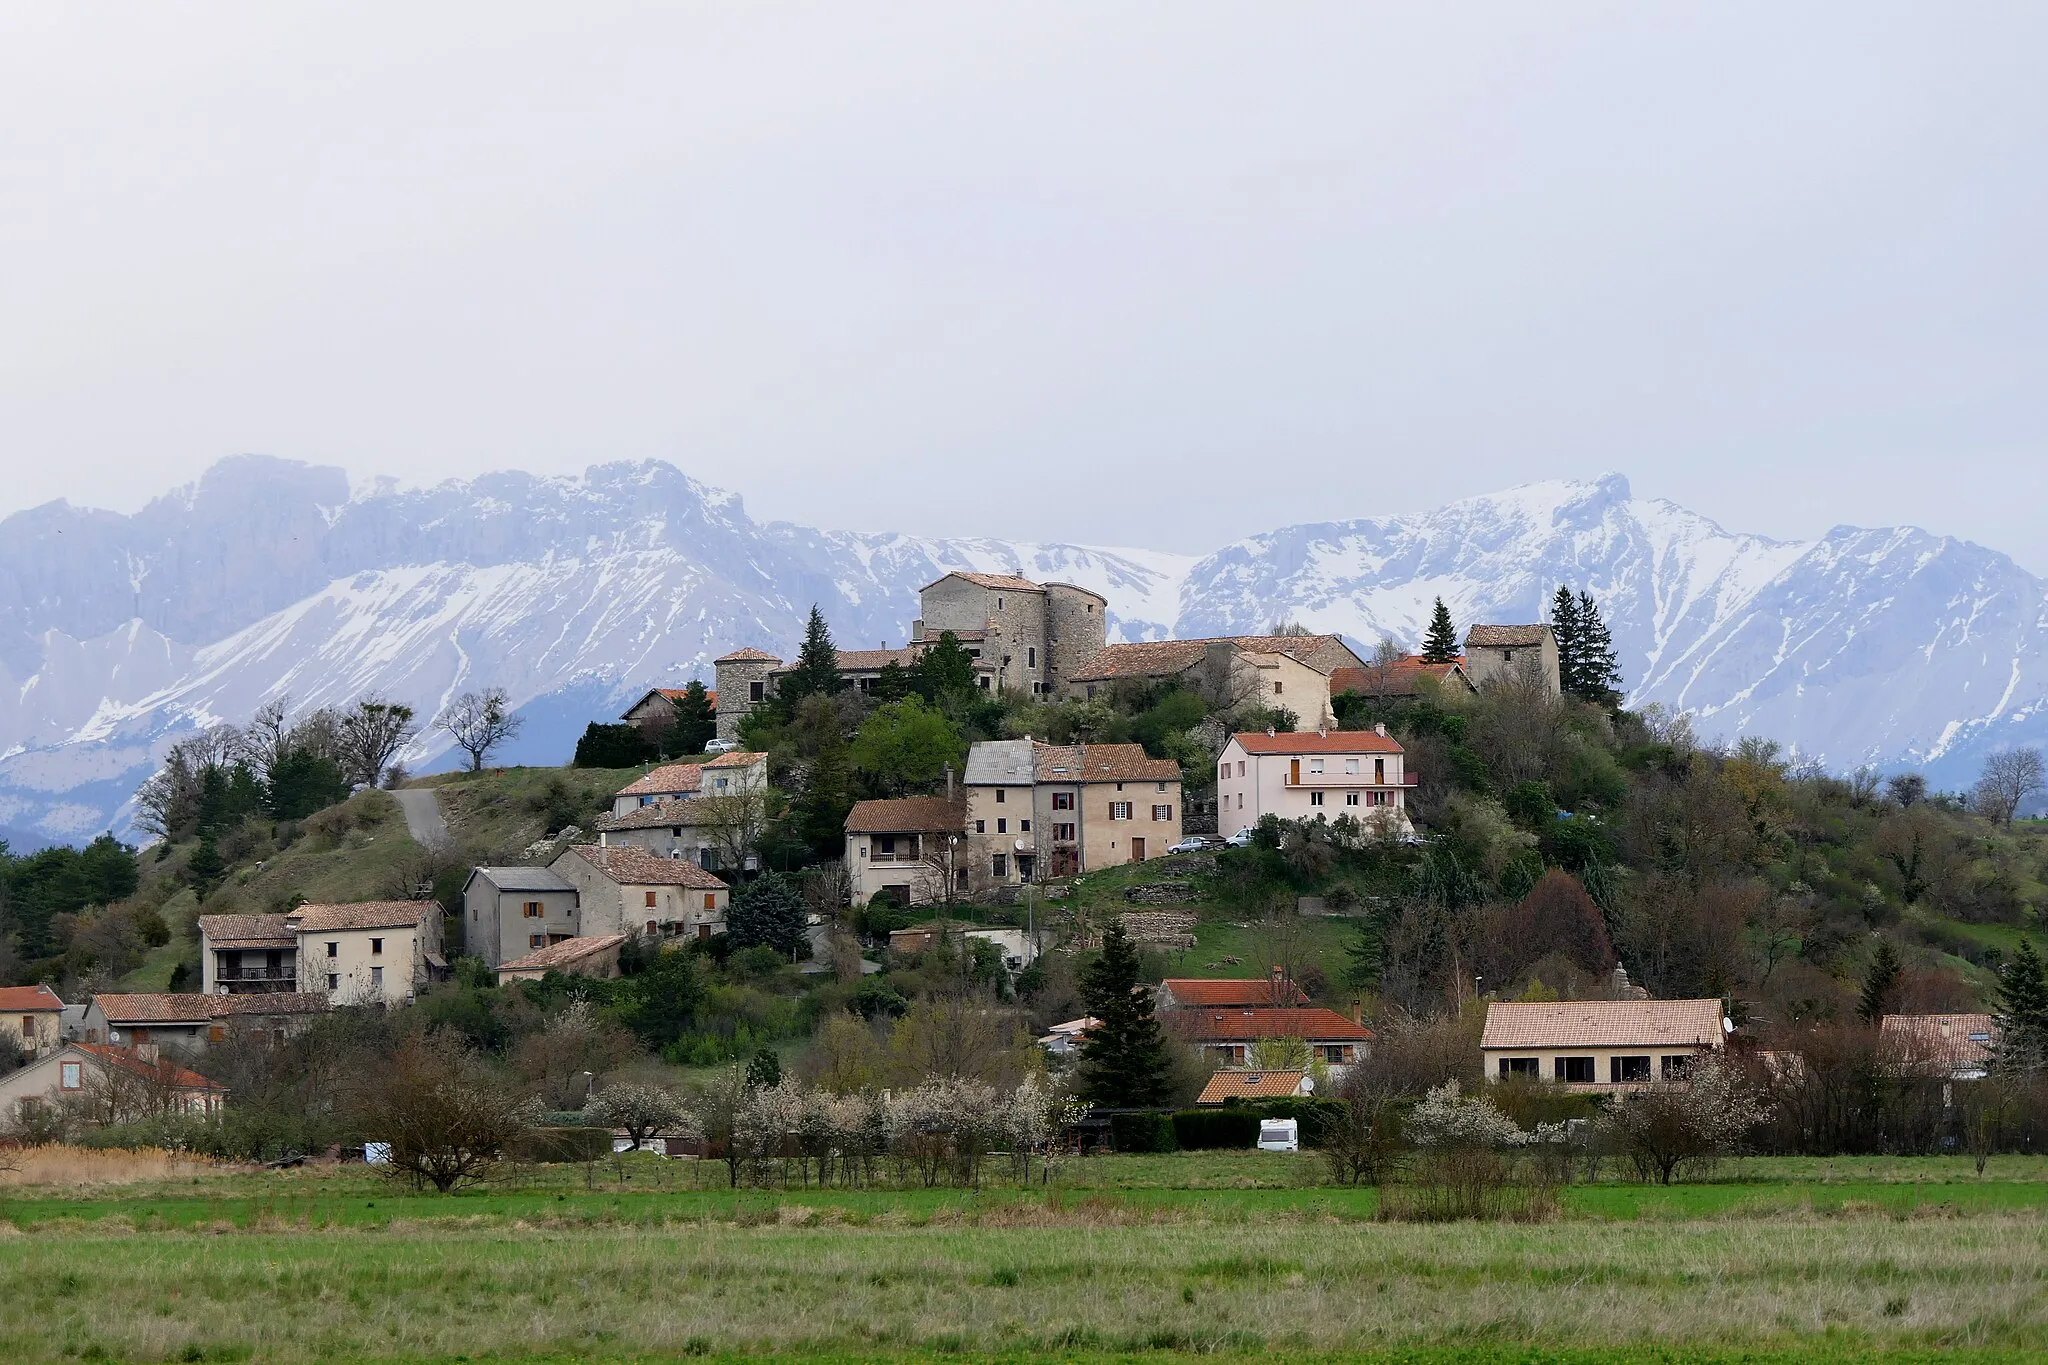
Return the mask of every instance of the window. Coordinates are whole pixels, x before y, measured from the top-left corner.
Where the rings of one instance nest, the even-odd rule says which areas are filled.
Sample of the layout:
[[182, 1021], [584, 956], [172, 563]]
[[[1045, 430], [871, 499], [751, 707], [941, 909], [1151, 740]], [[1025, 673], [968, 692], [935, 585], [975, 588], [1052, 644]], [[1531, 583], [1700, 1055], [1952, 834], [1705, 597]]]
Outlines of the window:
[[1357, 775], [1360, 771], [1360, 760], [1356, 758], [1347, 758], [1345, 761], [1345, 766], [1344, 770], [1347, 775]]
[[226, 1031], [224, 1026], [214, 1025], [208, 1028], [208, 1041], [216, 1043], [225, 1041]]
[[1163, 781], [1154, 784], [1156, 792], [1164, 793], [1167, 789], [1167, 784]]
[[327, 986], [328, 991], [334, 991], [339, 989], [339, 975], [331, 973], [326, 976]]
[[763, 700], [765, 685], [763, 681], [756, 680], [749, 683], [749, 701], [758, 703]]
[[1020, 819], [1019, 832], [1028, 833], [1032, 830], [1032, 822], [1028, 819]]
[[1384, 759], [1375, 759], [1374, 780], [1376, 784], [1384, 785], [1386, 780]]
[[21, 1019], [21, 1031], [24, 1041], [33, 1041], [36, 1035], [36, 1018], [32, 1015], [24, 1015]]
[[383, 984], [384, 970], [383, 966], [373, 966], [371, 969], [371, 985], [380, 987]]
[[1276, 696], [1282, 694], [1284, 685], [1280, 680], [1273, 683], [1273, 692]]
[[1054, 792], [1052, 796], [1052, 810], [1074, 810], [1074, 792]]
[[338, 957], [338, 942], [330, 941], [325, 943], [325, 954], [327, 958], [333, 959]]
[[1053, 837], [1056, 842], [1071, 842], [1075, 840], [1075, 825], [1068, 823], [1056, 823], [1053, 828]]
[[987, 690], [990, 685], [990, 680], [988, 676], [984, 675], [978, 679], [978, 686], [983, 690]]
[[1240, 759], [1237, 763], [1237, 776], [1242, 777], [1246, 776], [1246, 762]]
[[996, 831], [999, 835], [1007, 833], [1007, 819], [999, 817], [996, 822]]
[[999, 612], [1004, 610], [1004, 599], [999, 595], [996, 600], [996, 605]]
[[1312, 757], [1310, 760], [1310, 772], [1313, 774], [1322, 774], [1325, 770], [1325, 763], [1323, 759], [1319, 757]]
[[1173, 817], [1173, 807], [1169, 805], [1153, 805], [1151, 812], [1153, 821], [1171, 821]]
[[659, 927], [656, 921], [649, 919], [646, 923], [646, 931], [650, 936], [659, 933]]
[[1109, 818], [1113, 821], [1129, 821], [1132, 817], [1132, 802], [1112, 802], [1109, 806]]
[[992, 858], [992, 876], [998, 880], [1006, 880], [1008, 876], [1008, 855], [1003, 853], [995, 853]]
[[1115, 785], [1115, 790], [1121, 792], [1124, 788], [1124, 784], [1118, 781]]
[[985, 821], [977, 819], [975, 822], [975, 834], [986, 834]]
[[728, 785], [729, 779], [722, 777], [717, 777], [713, 780], [715, 789], [724, 790]]
[[1687, 1076], [1693, 1059], [1690, 1055], [1665, 1055], [1660, 1058], [1662, 1078], [1668, 1082], [1683, 1079]]
[[1504, 662], [1512, 662], [1514, 657], [1512, 648], [1503, 651]]
[[657, 904], [657, 894], [654, 890], [649, 890], [644, 893], [644, 904], [646, 908], [655, 908]]
[[1036, 668], [1036, 651], [1035, 646], [1031, 647], [1027, 647], [1027, 667]]
[[1554, 1063], [1554, 1076], [1556, 1080], [1569, 1083], [1592, 1083], [1596, 1082], [1595, 1065], [1596, 1058], [1590, 1057], [1557, 1058]]
[[1651, 1059], [1647, 1056], [1626, 1056], [1610, 1058], [1610, 1079], [1612, 1083], [1648, 1082], [1651, 1078]]
[[1244, 797], [1243, 793], [1237, 793], [1237, 809], [1242, 810], [1244, 807]]
[[82, 1088], [81, 1069], [81, 1063], [75, 1062], [63, 1062], [61, 1066], [61, 1089], [74, 1090]]
[[1360, 803], [1360, 794], [1356, 792], [1346, 792], [1346, 806], [1358, 806]]
[[1342, 1045], [1326, 1045], [1320, 1049], [1324, 1059], [1327, 1063], [1340, 1065], [1345, 1064], [1349, 1061], [1349, 1047]]
[[1518, 1078], [1534, 1079], [1540, 1076], [1540, 1058], [1503, 1058], [1499, 1060], [1498, 1073], [1501, 1079]]
[[1314, 807], [1321, 807], [1324, 803], [1324, 792], [1320, 790], [1310, 792], [1310, 804]]
[[529, 937], [529, 949], [539, 949], [545, 946], [545, 934], [531, 934]]
[[716, 909], [716, 892], [705, 892], [703, 900], [703, 908], [708, 911], [712, 911]]
[[373, 955], [382, 955], [384, 940], [381, 938], [372, 938], [370, 941], [371, 947], [371, 951]]
[[1000, 804], [1006, 803], [1006, 789], [1001, 787], [996, 787], [994, 795], [995, 803]]

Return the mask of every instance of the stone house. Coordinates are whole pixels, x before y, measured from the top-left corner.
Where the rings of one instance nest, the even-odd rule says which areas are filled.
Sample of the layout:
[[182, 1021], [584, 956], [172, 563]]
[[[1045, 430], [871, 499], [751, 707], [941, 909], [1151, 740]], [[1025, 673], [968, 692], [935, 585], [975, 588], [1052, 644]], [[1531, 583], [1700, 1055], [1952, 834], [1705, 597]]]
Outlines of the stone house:
[[217, 1115], [223, 1110], [227, 1089], [161, 1055], [155, 1048], [73, 1042], [60, 1045], [28, 1065], [0, 1079], [0, 1114], [14, 1122], [31, 1117], [37, 1109], [67, 1108], [81, 1111], [94, 1122], [129, 1122], [170, 1112], [197, 1115]]
[[1554, 633], [1548, 624], [1526, 625], [1474, 625], [1469, 629], [1465, 647], [1464, 670], [1477, 689], [1533, 670], [1553, 697], [1561, 695], [1560, 657]]
[[497, 981], [501, 986], [516, 980], [539, 980], [551, 972], [597, 979], [611, 979], [620, 976], [619, 957], [627, 936], [620, 934], [608, 934], [587, 938], [573, 938], [548, 945], [497, 965]]
[[1440, 664], [1426, 663], [1418, 656], [1411, 655], [1384, 667], [1371, 663], [1358, 668], [1341, 667], [1331, 674], [1330, 685], [1333, 698], [1347, 695], [1398, 702], [1409, 701], [1432, 694], [1472, 695], [1478, 688], [1465, 670], [1462, 659]]
[[298, 991], [297, 977], [298, 935], [286, 926], [285, 914], [218, 914], [201, 916], [198, 920], [202, 942], [202, 991], [206, 994], [251, 994]]
[[[654, 688], [645, 693], [621, 715], [621, 721], [636, 726], [650, 742], [657, 741], [662, 734], [675, 724], [676, 716], [675, 707], [687, 693], [685, 688]], [[715, 689], [707, 689], [707, 697], [715, 716], [717, 701]]]
[[551, 864], [552, 870], [574, 885], [578, 893], [583, 936], [644, 933], [654, 937], [707, 939], [726, 930], [729, 885], [717, 876], [686, 860], [659, 857], [641, 848], [625, 846], [575, 845], [566, 850]]
[[968, 886], [1010, 886], [1159, 857], [1182, 836], [1181, 773], [1177, 761], [1150, 759], [1137, 744], [1057, 746], [1029, 739], [986, 741], [971, 745], [965, 776]]
[[1219, 754], [1217, 769], [1218, 831], [1226, 836], [1256, 825], [1267, 813], [1288, 820], [1351, 816], [1361, 821], [1390, 820], [1403, 838], [1414, 834], [1405, 807], [1405, 792], [1416, 780], [1404, 770], [1404, 748], [1380, 726], [1373, 730], [1295, 733], [1253, 732], [1233, 735]]
[[655, 767], [614, 794], [611, 814], [618, 817], [660, 803], [734, 794], [743, 789], [767, 787], [767, 754], [735, 751], [702, 760], [671, 763]]
[[366, 1004], [389, 1006], [413, 1003], [418, 991], [432, 980], [445, 978], [448, 970], [442, 943], [443, 907], [436, 901], [379, 901], [332, 904], [303, 904], [285, 915], [285, 926], [297, 937], [300, 990], [324, 992], [333, 1005]]
[[73, 1041], [131, 1046], [171, 1047], [175, 1052], [194, 1054], [236, 1032], [256, 1032], [278, 1040], [305, 1027], [311, 1019], [331, 1007], [326, 993], [273, 992], [256, 994], [104, 993], [93, 996], [86, 1006]]
[[967, 892], [971, 879], [963, 838], [967, 809], [962, 801], [940, 797], [915, 797], [884, 800], [868, 800], [855, 803], [844, 824], [846, 841], [844, 859], [853, 906], [863, 906], [884, 891], [903, 906], [934, 904], [948, 899], [949, 881], [955, 895]]
[[38, 985], [0, 988], [0, 1036], [13, 1044], [25, 1056], [34, 1057], [60, 1044], [63, 1003], [47, 985]]
[[1616, 1000], [1489, 1003], [1481, 1041], [1483, 1071], [1490, 1081], [1543, 1078], [1594, 1091], [1681, 1079], [1696, 1059], [1720, 1052], [1731, 1029], [1718, 999], [1686, 1000]]
[[1123, 684], [1154, 684], [1177, 679], [1200, 694], [1219, 712], [1254, 706], [1290, 710], [1300, 726], [1333, 725], [1331, 677], [1338, 669], [1363, 667], [1363, 661], [1336, 635], [1229, 637], [1107, 645], [1068, 681], [1067, 695], [1083, 699]]
[[576, 885], [550, 867], [475, 867], [463, 889], [463, 916], [466, 952], [493, 967], [567, 939], [575, 938], [581, 931], [580, 897]]

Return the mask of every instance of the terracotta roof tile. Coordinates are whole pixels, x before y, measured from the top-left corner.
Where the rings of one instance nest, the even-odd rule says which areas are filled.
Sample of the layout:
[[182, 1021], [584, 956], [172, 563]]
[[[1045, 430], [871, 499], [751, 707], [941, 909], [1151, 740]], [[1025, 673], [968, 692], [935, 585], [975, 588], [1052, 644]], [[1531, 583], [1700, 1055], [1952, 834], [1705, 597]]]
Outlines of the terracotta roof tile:
[[386, 900], [331, 904], [305, 904], [286, 914], [287, 924], [298, 931], [315, 933], [382, 928], [417, 928], [428, 915], [440, 916], [444, 911], [438, 902]]
[[1425, 682], [1441, 684], [1455, 676], [1464, 677], [1460, 663], [1429, 664], [1403, 660], [1388, 667], [1383, 679], [1378, 668], [1338, 668], [1330, 674], [1330, 686], [1333, 697], [1349, 692], [1364, 696], [1413, 696], [1421, 692]]
[[913, 797], [909, 798], [867, 800], [856, 803], [847, 817], [844, 826], [846, 833], [949, 832], [965, 830], [965, 802], [941, 797]]
[[576, 961], [614, 948], [624, 943], [625, 934], [607, 935], [566, 939], [499, 964], [498, 972], [558, 969]]
[[1164, 676], [1185, 671], [1203, 660], [1210, 644], [1228, 644], [1248, 654], [1283, 654], [1309, 667], [1316, 667], [1314, 659], [1332, 645], [1344, 648], [1340, 637], [1327, 635], [1225, 637], [1115, 644], [1103, 646], [1070, 680], [1080, 682]]
[[1323, 1007], [1290, 1008], [1206, 1009], [1178, 1011], [1174, 1014], [1175, 1025], [1197, 1041], [1253, 1041], [1264, 1038], [1298, 1038], [1312, 1043], [1368, 1041], [1374, 1036], [1370, 1030], [1343, 1015]]
[[206, 1023], [215, 1017], [215, 997], [196, 993], [109, 993], [94, 995], [93, 1000], [110, 1024], [141, 1023]]
[[780, 657], [752, 647], [746, 647], [729, 652], [713, 661], [717, 663], [758, 661], [780, 663]]
[[765, 752], [734, 750], [706, 759], [702, 766], [709, 769], [728, 769], [748, 767], [765, 762], [768, 756]]
[[1263, 732], [1244, 732], [1232, 737], [1246, 753], [1255, 755], [1336, 754], [1400, 754], [1405, 751], [1397, 739], [1367, 731], [1334, 731], [1324, 734], [1313, 732], [1282, 732], [1270, 736]]
[[320, 1013], [332, 1008], [330, 998], [325, 992], [275, 992], [211, 996], [215, 1018]]
[[31, 986], [0, 987], [0, 1013], [14, 1013], [61, 1010], [64, 1006], [63, 1001], [46, 985], [39, 984]]
[[964, 571], [952, 571], [924, 587], [929, 588], [949, 577], [957, 577], [987, 589], [1017, 591], [1043, 591], [1042, 585], [1016, 575], [989, 574]]
[[199, 916], [198, 923], [207, 944], [212, 948], [291, 946], [295, 945], [295, 935], [286, 925], [286, 916], [282, 914], [218, 914]]
[[1999, 1033], [1997, 1019], [1989, 1014], [1933, 1014], [1925, 1015], [1885, 1015], [1880, 1022], [1880, 1039], [1898, 1050], [1901, 1060], [1909, 1064], [1936, 1064], [1947, 1067], [1981, 1067], [1987, 1064]]
[[1494, 1002], [1489, 1005], [1481, 1041], [1481, 1049], [1496, 1050], [1584, 1047], [1649, 1047], [1695, 1045], [1720, 1047], [1724, 1040], [1722, 1005], [1718, 999], [1655, 1001], [1628, 1000], [1548, 1002]]
[[682, 886], [702, 890], [728, 890], [728, 884], [713, 874], [688, 861], [661, 857], [646, 850], [630, 846], [612, 846], [578, 845], [567, 850], [563, 856], [574, 854], [620, 885]]
[[1266, 978], [1241, 979], [1166, 979], [1161, 987], [1170, 992], [1174, 1004], [1182, 1008], [1235, 1006], [1266, 1007], [1307, 1005], [1308, 996], [1297, 983], [1290, 981], [1276, 983]]
[[841, 672], [879, 670], [892, 663], [904, 668], [912, 667], [917, 661], [916, 652], [908, 648], [898, 649], [882, 649], [870, 650], [841, 650], [837, 652], [837, 664]]
[[1203, 1105], [1221, 1104], [1232, 1098], [1283, 1098], [1298, 1095], [1307, 1073], [1299, 1070], [1268, 1070], [1264, 1071], [1220, 1071], [1211, 1076], [1196, 1102]]
[[1094, 744], [1083, 746], [1060, 746], [1036, 743], [1034, 747], [1036, 781], [1042, 783], [1123, 781], [1179, 783], [1181, 774], [1178, 762], [1170, 759], [1151, 759], [1140, 744]]
[[1540, 645], [1550, 629], [1546, 624], [1527, 625], [1474, 625], [1469, 629], [1466, 641], [1467, 647], [1511, 647]]
[[634, 830], [667, 827], [694, 827], [707, 820], [707, 804], [701, 800], [660, 800], [634, 809], [622, 815], [608, 814], [599, 817], [595, 822], [595, 828], [600, 831]]
[[696, 793], [700, 788], [703, 764], [699, 762], [665, 764], [655, 768], [618, 790], [617, 796]]
[[154, 1060], [144, 1057], [137, 1049], [90, 1043], [75, 1043], [69, 1045], [110, 1064], [137, 1075], [159, 1079], [177, 1088], [225, 1092], [226, 1088], [190, 1070], [159, 1057]]

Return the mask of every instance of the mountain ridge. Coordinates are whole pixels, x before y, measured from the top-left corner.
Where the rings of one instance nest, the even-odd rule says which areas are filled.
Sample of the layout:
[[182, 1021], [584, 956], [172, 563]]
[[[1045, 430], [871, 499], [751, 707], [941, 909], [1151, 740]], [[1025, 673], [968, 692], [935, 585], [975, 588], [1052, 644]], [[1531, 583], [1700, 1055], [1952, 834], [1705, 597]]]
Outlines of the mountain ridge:
[[[791, 648], [814, 601], [848, 648], [904, 639], [920, 585], [956, 567], [1079, 581], [1110, 598], [1112, 639], [1252, 633], [1285, 616], [1368, 647], [1384, 633], [1413, 645], [1440, 593], [1460, 622], [1540, 620], [1558, 582], [1593, 592], [1614, 632], [1632, 702], [1694, 711], [1704, 734], [1767, 733], [1835, 767], [1911, 763], [1958, 784], [1988, 748], [2048, 733], [2048, 587], [1998, 551], [1914, 528], [1837, 527], [1809, 542], [1741, 534], [1664, 499], [1636, 499], [1624, 476], [1539, 482], [1425, 511], [1300, 524], [1244, 537], [1203, 556], [1071, 544], [825, 530], [749, 517], [742, 499], [657, 461], [599, 463], [572, 477], [506, 471], [409, 490], [298, 462], [243, 455], [125, 516], [53, 502], [0, 520], [0, 825], [22, 844], [126, 831], [127, 800], [167, 744], [196, 725], [242, 718], [276, 694], [310, 706], [378, 690], [430, 714], [464, 687], [506, 685], [529, 723], [509, 761], [561, 761], [585, 719], [612, 713], [637, 689], [709, 672], [710, 659], [739, 643]], [[406, 758], [433, 767], [442, 749], [426, 738]]]

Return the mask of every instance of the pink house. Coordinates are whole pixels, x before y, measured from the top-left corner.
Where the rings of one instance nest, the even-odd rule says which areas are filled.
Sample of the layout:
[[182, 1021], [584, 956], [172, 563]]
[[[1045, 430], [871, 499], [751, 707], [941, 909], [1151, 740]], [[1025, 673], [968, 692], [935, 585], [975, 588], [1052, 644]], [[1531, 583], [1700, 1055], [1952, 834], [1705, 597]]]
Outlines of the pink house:
[[1288, 820], [1351, 816], [1363, 822], [1390, 821], [1403, 837], [1414, 833], [1405, 809], [1405, 792], [1415, 781], [1405, 770], [1403, 747], [1379, 725], [1375, 730], [1295, 733], [1252, 732], [1233, 735], [1218, 757], [1218, 831], [1225, 836], [1255, 825], [1267, 813]]

